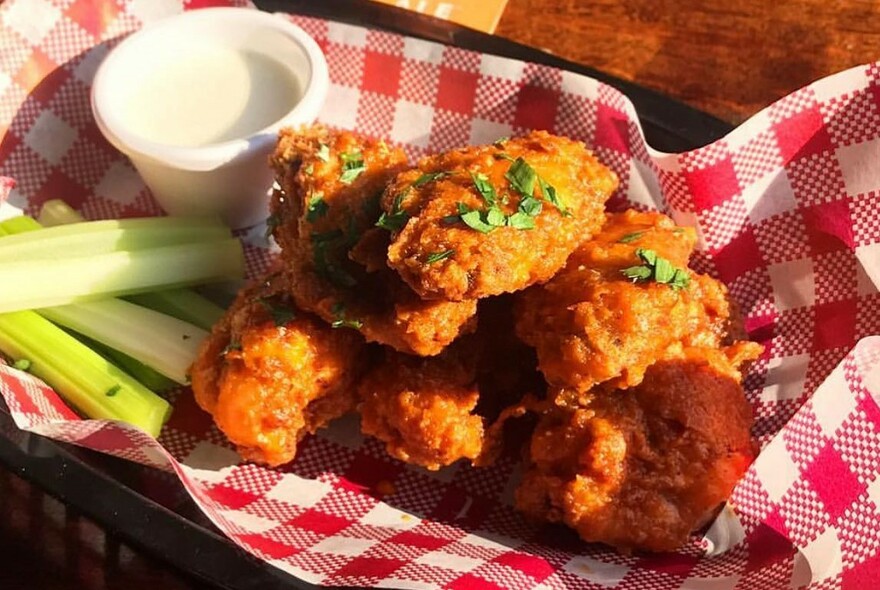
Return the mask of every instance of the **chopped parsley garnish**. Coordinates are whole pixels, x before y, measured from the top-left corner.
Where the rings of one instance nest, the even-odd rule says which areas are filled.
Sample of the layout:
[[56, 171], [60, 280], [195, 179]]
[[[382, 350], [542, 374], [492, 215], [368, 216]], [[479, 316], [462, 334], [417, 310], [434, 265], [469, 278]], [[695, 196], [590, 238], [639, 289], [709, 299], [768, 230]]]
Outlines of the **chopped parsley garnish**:
[[340, 159], [342, 162], [342, 173], [340, 176], [340, 181], [346, 184], [350, 184], [366, 170], [365, 162], [361, 153], [356, 151], [340, 154]]
[[633, 242], [641, 238], [646, 232], [644, 231], [633, 232], [625, 235], [620, 238], [617, 242], [619, 243], [626, 244]]
[[105, 393], [106, 397], [114, 397], [121, 389], [121, 385], [117, 384], [108, 389]]
[[326, 215], [329, 209], [329, 205], [324, 201], [322, 192], [315, 192], [309, 199], [307, 209], [306, 218], [308, 222], [313, 222]]
[[330, 149], [328, 145], [323, 143], [320, 143], [318, 152], [316, 154], [317, 158], [324, 162], [330, 162]]
[[488, 212], [470, 208], [470, 207], [463, 203], [458, 203], [459, 218], [469, 227], [482, 233], [488, 233], [494, 230], [497, 226], [489, 223], [489, 219]]
[[564, 216], [569, 216], [571, 215], [563, 203], [559, 200], [557, 192], [555, 188], [539, 175], [537, 179], [539, 186], [540, 186], [543, 198], [551, 203]]
[[356, 285], [358, 281], [331, 259], [331, 249], [335, 250], [348, 244], [351, 238], [347, 239], [342, 230], [337, 229], [331, 231], [311, 234], [311, 239], [313, 246], [313, 260], [316, 271], [319, 275], [327, 279], [336, 286], [348, 288]]
[[472, 172], [471, 175], [473, 183], [477, 191], [490, 207], [496, 205], [497, 199], [497, 194], [493, 185], [489, 182], [489, 178], [485, 174]]
[[31, 367], [32, 363], [29, 359], [22, 358], [17, 360], [12, 364], [12, 368], [22, 371], [28, 372]]
[[510, 166], [505, 176], [515, 190], [525, 197], [532, 197], [537, 181], [537, 173], [522, 157], [518, 157]]
[[652, 280], [658, 283], [665, 284], [677, 290], [688, 286], [690, 279], [690, 275], [685, 269], [677, 268], [667, 259], [661, 257], [653, 250], [638, 248], [635, 253], [644, 264], [623, 269], [621, 273], [628, 278], [636, 282]]
[[425, 262], [428, 264], [432, 264], [441, 261], [450, 257], [455, 253], [455, 249], [451, 249], [445, 251], [433, 253], [427, 256]]
[[265, 220], [266, 226], [265, 239], [272, 237], [275, 228], [279, 226], [281, 222], [280, 217], [276, 214], [273, 213], [267, 217], [266, 222]]
[[274, 302], [269, 298], [258, 298], [257, 300], [269, 313], [276, 327], [281, 327], [285, 325], [296, 318], [296, 312], [290, 308], [280, 305]]
[[395, 232], [403, 228], [406, 224], [410, 217], [408, 213], [402, 209], [402, 203], [408, 191], [402, 193], [397, 195], [393, 204], [391, 214], [383, 212], [374, 226], [379, 227], [388, 231]]
[[242, 345], [240, 341], [236, 339], [231, 339], [221, 352], [220, 355], [223, 356], [232, 351], [242, 351]]
[[313, 174], [314, 170], [314, 165], [310, 163], [304, 168], [304, 172], [307, 176], [311, 176]]
[[419, 187], [428, 183], [445, 178], [452, 174], [449, 172], [435, 172], [433, 173], [427, 173], [423, 174], [413, 182], [411, 186], [415, 187]]
[[525, 230], [534, 229], [535, 225], [534, 218], [522, 212], [517, 212], [510, 216], [507, 221], [509, 226], [516, 229]]
[[362, 321], [355, 319], [347, 318], [344, 304], [340, 303], [336, 303], [332, 308], [332, 312], [335, 318], [331, 325], [332, 328], [341, 328], [360, 329], [363, 325]]
[[536, 217], [542, 211], [543, 205], [541, 201], [533, 197], [524, 197], [520, 202], [518, 209], [521, 212], [530, 217]]

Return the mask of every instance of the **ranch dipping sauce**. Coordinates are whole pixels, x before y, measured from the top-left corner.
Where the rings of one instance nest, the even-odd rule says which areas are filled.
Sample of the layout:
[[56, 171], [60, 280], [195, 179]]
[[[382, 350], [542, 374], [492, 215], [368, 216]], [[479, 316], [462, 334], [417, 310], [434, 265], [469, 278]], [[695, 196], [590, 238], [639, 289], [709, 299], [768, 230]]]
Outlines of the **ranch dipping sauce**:
[[[294, 127], [315, 122], [330, 88], [328, 67], [320, 47], [308, 34], [285, 17], [252, 9], [222, 7], [193, 10], [155, 20], [122, 41], [108, 53], [93, 77], [91, 101], [96, 124], [106, 139], [128, 158], [157, 203], [170, 215], [219, 216], [232, 228], [252, 227], [266, 220], [274, 175], [267, 161], [282, 127]], [[131, 178], [119, 179], [131, 186]], [[106, 187], [112, 195], [116, 188]]]
[[248, 136], [271, 125], [285, 115], [300, 99], [302, 92], [297, 81], [286, 67], [271, 56], [243, 49], [233, 49], [216, 45], [202, 45], [192, 47], [162, 68], [146, 72], [128, 92], [120, 113], [123, 121], [131, 132], [147, 140], [162, 144], [186, 147], [196, 147], [219, 143]]

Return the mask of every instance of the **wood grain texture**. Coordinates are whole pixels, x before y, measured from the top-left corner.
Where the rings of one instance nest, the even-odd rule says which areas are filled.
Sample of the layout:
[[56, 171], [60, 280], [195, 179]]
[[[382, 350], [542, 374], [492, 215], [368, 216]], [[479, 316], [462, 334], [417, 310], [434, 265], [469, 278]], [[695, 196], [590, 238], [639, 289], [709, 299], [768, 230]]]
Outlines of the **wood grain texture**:
[[859, 64], [880, 59], [880, 2], [865, 0], [706, 0], [698, 1], [642, 0], [510, 0], [495, 34], [540, 48], [560, 56], [659, 91], [733, 123], [739, 123], [767, 105], [814, 80]]

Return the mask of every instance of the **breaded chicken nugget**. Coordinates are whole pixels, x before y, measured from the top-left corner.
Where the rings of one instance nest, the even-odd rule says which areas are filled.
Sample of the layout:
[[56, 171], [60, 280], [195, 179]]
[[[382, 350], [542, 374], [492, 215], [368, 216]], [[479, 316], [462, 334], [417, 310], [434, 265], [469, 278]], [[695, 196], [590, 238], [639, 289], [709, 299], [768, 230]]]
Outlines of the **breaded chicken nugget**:
[[601, 382], [612, 388], [634, 386], [640, 382], [647, 367], [687, 346], [716, 347], [725, 341], [729, 328], [730, 308], [726, 288], [715, 279], [686, 270], [686, 263], [696, 241], [693, 229], [676, 227], [672, 220], [660, 214], [629, 211], [621, 214], [612, 214], [602, 231], [572, 254], [565, 268], [549, 282], [520, 294], [517, 306], [517, 332], [524, 341], [536, 347], [541, 370], [551, 385], [586, 392]]
[[314, 127], [306, 130], [282, 130], [272, 161], [280, 187], [272, 201], [272, 231], [282, 250], [282, 258], [292, 294], [298, 306], [337, 326], [358, 330], [370, 341], [386, 344], [402, 352], [420, 355], [436, 355], [457, 336], [475, 329], [476, 302], [422, 301], [386, 264], [388, 241], [387, 232], [374, 227], [379, 217], [379, 196], [389, 180], [406, 167], [404, 153], [381, 142], [350, 133]]
[[388, 453], [395, 458], [433, 470], [449, 465], [461, 459], [477, 460], [483, 449], [484, 422], [474, 411], [479, 400], [479, 390], [476, 380], [475, 363], [462, 352], [460, 345], [453, 345], [437, 357], [418, 358], [387, 350], [384, 360], [363, 379], [359, 387], [361, 401], [360, 408], [362, 433], [375, 437], [384, 442]]
[[388, 253], [389, 263], [421, 297], [459, 301], [516, 291], [551, 278], [562, 267], [571, 252], [600, 228], [604, 220], [603, 205], [618, 185], [616, 175], [601, 164], [582, 143], [543, 132], [533, 132], [528, 135], [487, 146], [463, 148], [421, 159], [417, 168], [400, 174], [383, 194], [382, 204], [393, 238]]
[[481, 302], [478, 333], [459, 339], [438, 356], [420, 359], [386, 350], [384, 360], [368, 373], [359, 386], [363, 432], [385, 442], [388, 453], [401, 460], [435, 470], [465, 458], [477, 465], [487, 465], [494, 461], [501, 449], [500, 430], [491, 428], [506, 407], [516, 404], [527, 394], [543, 393], [545, 386], [538, 372], [534, 351], [519, 341], [513, 333], [512, 303], [504, 298]]
[[201, 407], [212, 414], [216, 423], [245, 459], [273, 466], [293, 460], [300, 439], [326, 425], [333, 419], [355, 408], [356, 382], [366, 365], [366, 345], [354, 331], [333, 329], [317, 318], [292, 306], [281, 273], [276, 273], [242, 291], [203, 345], [191, 369], [192, 387], [196, 400]]
[[[585, 541], [602, 542], [623, 550], [673, 551], [687, 540], [688, 534], [708, 522], [755, 457], [755, 449], [749, 435], [753, 418], [739, 383], [739, 374], [732, 364], [742, 358], [731, 359], [725, 351], [715, 349], [687, 349], [678, 360], [662, 361], [649, 368], [640, 386], [628, 390], [598, 393], [585, 406], [551, 406], [542, 416], [530, 444], [527, 470], [516, 494], [516, 506], [533, 519], [564, 523], [576, 530]], [[753, 356], [761, 347], [728, 351], [732, 357]]]

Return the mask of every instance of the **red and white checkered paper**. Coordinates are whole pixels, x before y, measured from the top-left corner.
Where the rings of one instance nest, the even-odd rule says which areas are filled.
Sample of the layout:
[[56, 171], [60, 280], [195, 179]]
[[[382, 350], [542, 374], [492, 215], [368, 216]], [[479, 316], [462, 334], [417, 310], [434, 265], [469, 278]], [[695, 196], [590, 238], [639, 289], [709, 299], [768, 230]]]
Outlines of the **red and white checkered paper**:
[[[710, 531], [676, 554], [628, 557], [582, 543], [560, 528], [530, 526], [510, 506], [518, 469], [512, 457], [482, 471], [459, 465], [434, 474], [388, 459], [378, 443], [358, 437], [356, 421], [346, 419], [304, 442], [294, 463], [276, 470], [241, 463], [187, 391], [174, 398], [175, 411], [158, 442], [121, 424], [76, 419], [53, 392], [28, 375], [0, 366], [0, 390], [19, 427], [173, 472], [210, 519], [245, 550], [302, 579], [319, 584], [414, 588], [556, 588], [677, 589], [877, 588], [880, 583], [880, 295], [880, 63], [856, 68], [813, 84], [779, 101], [718, 142], [685, 154], [662, 154], [646, 146], [632, 105], [620, 93], [596, 81], [559, 70], [321, 20], [293, 17], [326, 51], [332, 84], [321, 121], [399, 142], [413, 156], [542, 128], [584, 140], [622, 179], [613, 206], [658, 207], [701, 233], [696, 268], [722, 278], [743, 307], [750, 336], [768, 347], [745, 381], [763, 451]], [[160, 16], [217, 2], [64, 0], [6, 0], [0, 10], [0, 173], [17, 181], [0, 216], [36, 211], [46, 199], [62, 197], [91, 219], [161, 213], [130, 164], [104, 141], [91, 119], [88, 87], [100, 60], [121, 36]], [[253, 271], [266, 259], [256, 229], [245, 236]]]

